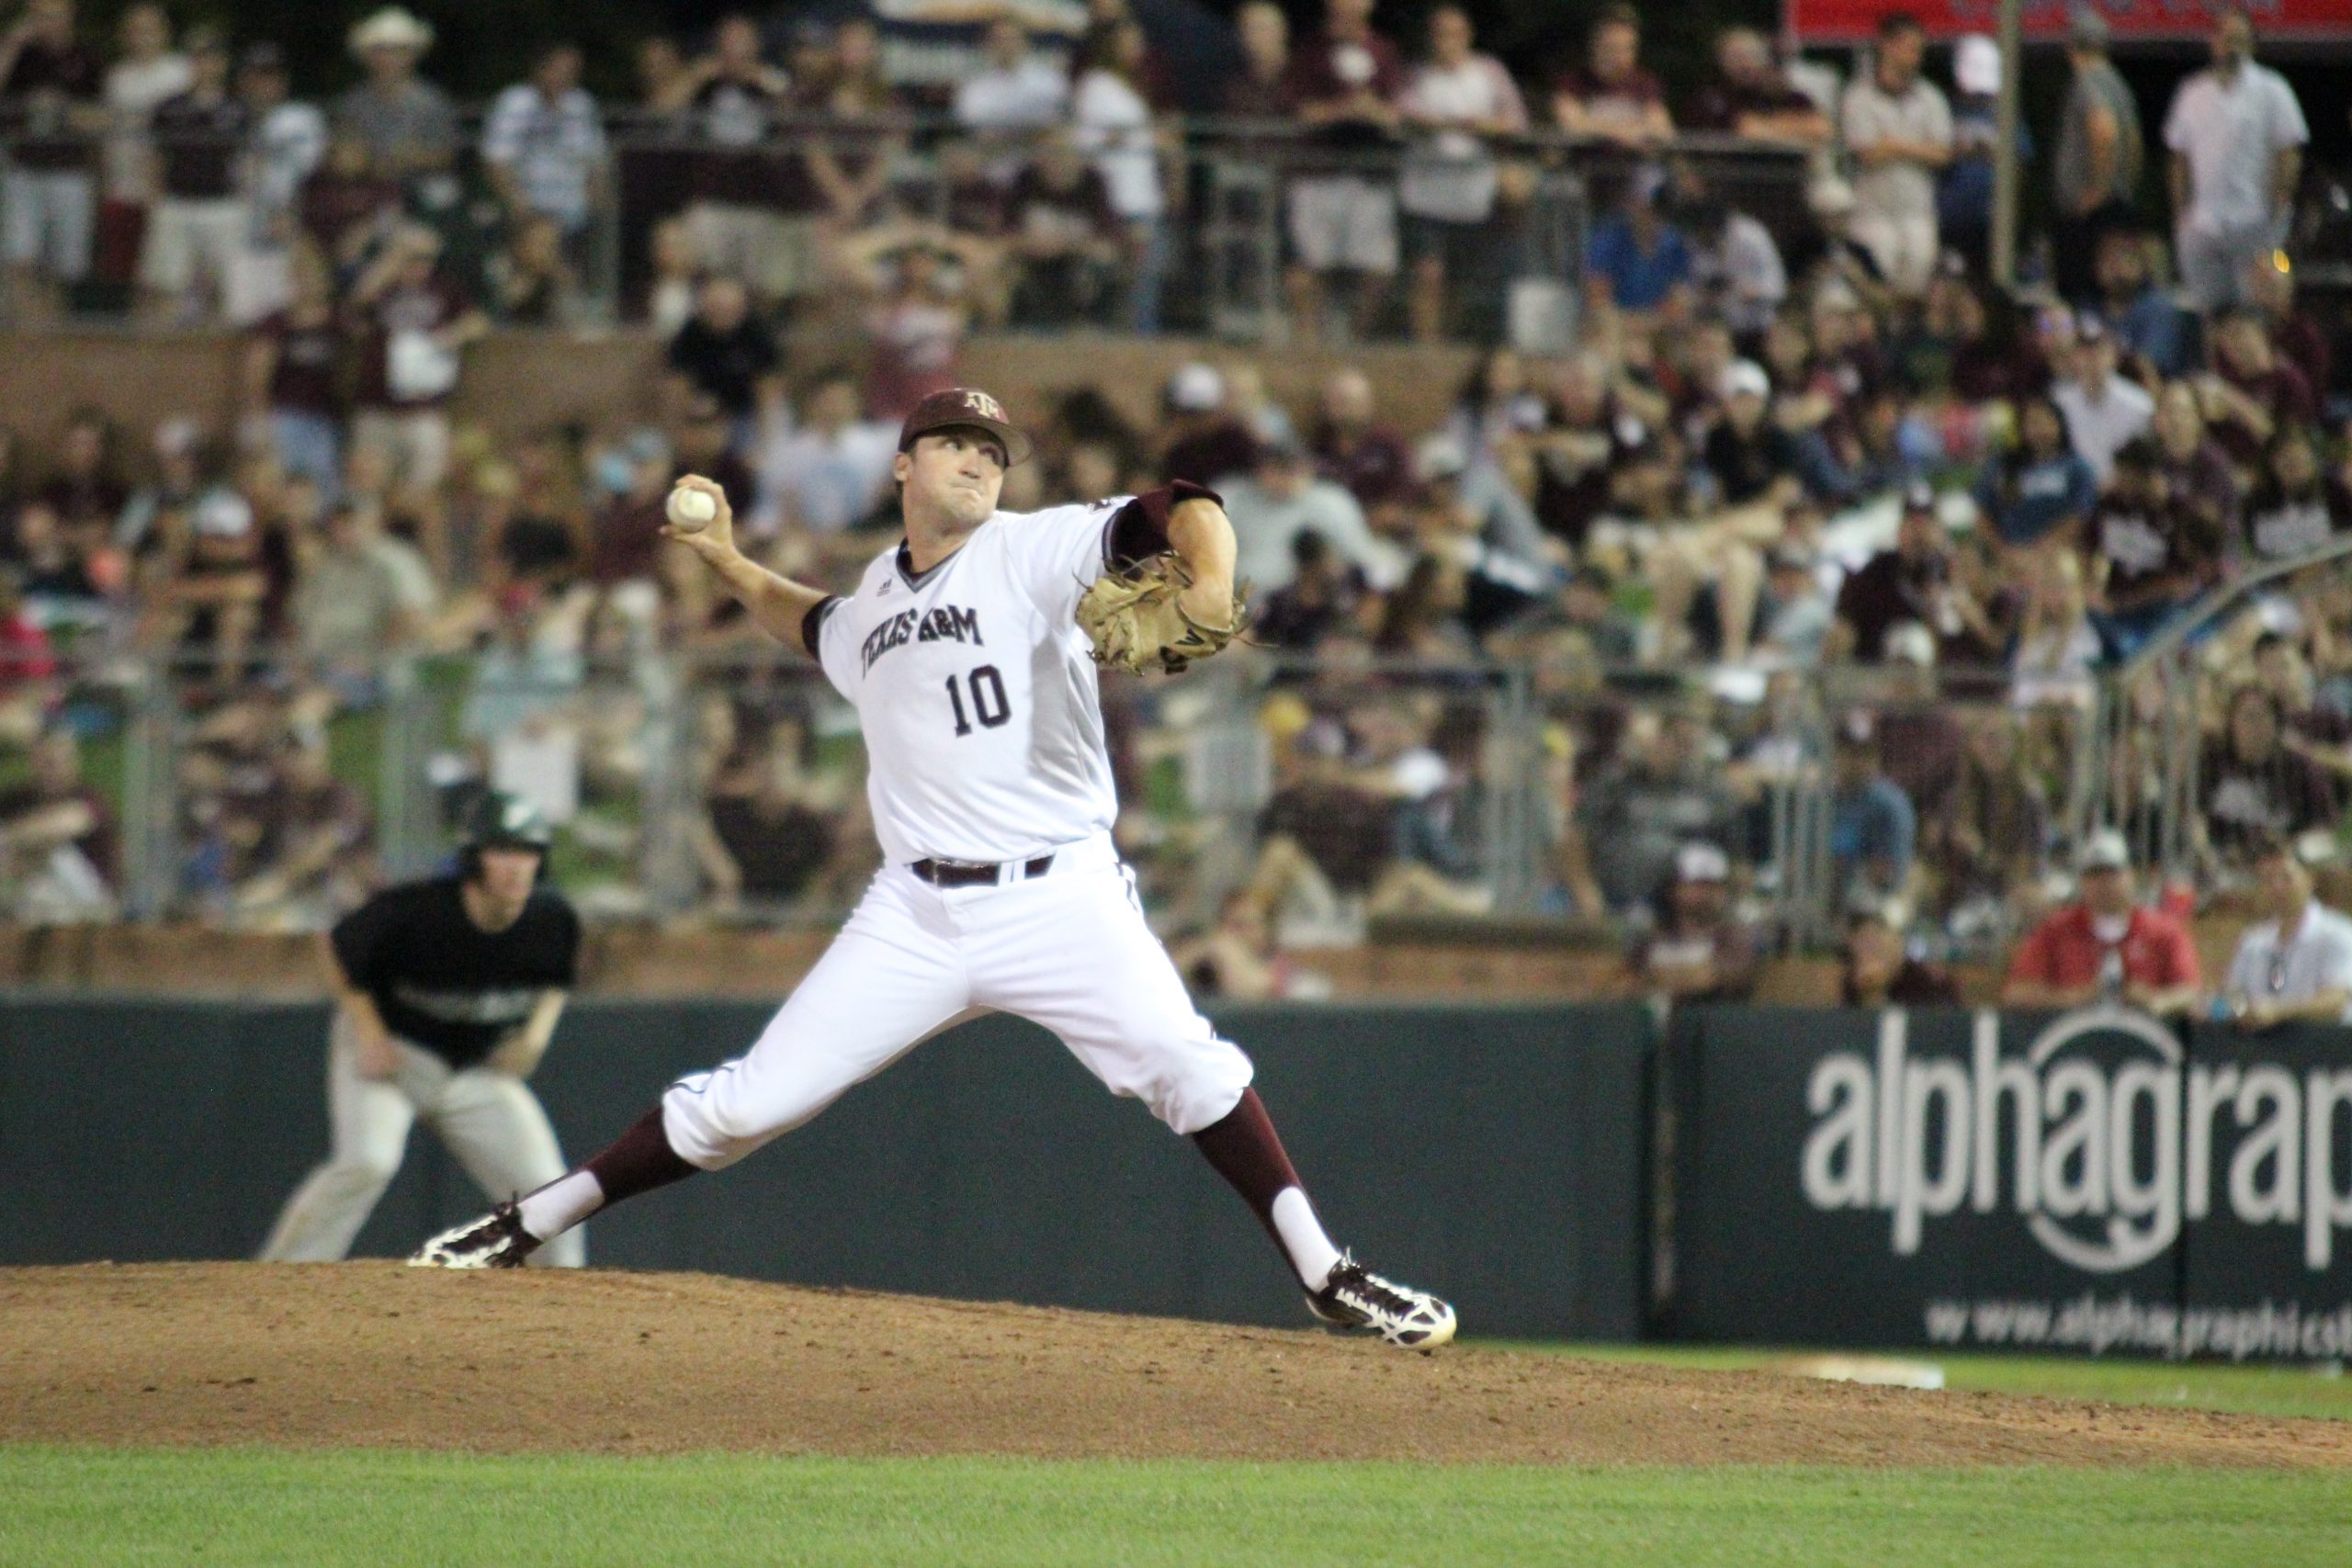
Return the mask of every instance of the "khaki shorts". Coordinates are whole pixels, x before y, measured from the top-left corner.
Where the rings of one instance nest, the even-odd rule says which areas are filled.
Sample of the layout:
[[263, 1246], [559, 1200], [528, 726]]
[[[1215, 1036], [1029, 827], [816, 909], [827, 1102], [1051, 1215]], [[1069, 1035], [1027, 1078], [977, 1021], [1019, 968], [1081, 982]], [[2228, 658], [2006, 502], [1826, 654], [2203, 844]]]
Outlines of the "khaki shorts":
[[227, 298], [231, 276], [247, 243], [249, 215], [243, 204], [232, 198], [215, 200], [184, 200], [166, 198], [157, 203], [149, 222], [141, 258], [140, 283], [150, 290], [171, 295], [184, 295], [202, 278], [220, 298]]
[[1291, 187], [1288, 203], [1289, 231], [1296, 261], [1313, 272], [1347, 270], [1380, 275], [1395, 274], [1398, 265], [1397, 208], [1393, 183], [1351, 175], [1297, 180]]
[[741, 279], [754, 295], [772, 299], [793, 299], [816, 291], [820, 284], [819, 226], [815, 218], [785, 215], [763, 209], [732, 204], [704, 202], [688, 209], [687, 228], [706, 270]]

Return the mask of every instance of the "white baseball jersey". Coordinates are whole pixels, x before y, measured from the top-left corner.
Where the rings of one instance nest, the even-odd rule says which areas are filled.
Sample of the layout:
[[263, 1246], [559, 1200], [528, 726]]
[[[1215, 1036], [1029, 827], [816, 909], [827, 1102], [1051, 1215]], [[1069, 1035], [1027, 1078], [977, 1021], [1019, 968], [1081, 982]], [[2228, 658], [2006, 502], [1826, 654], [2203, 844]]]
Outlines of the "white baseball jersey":
[[868, 793], [878, 840], [889, 862], [904, 864], [927, 858], [989, 863], [1023, 860], [1110, 829], [1118, 810], [1090, 642], [1074, 620], [1078, 599], [1103, 570], [1111, 522], [1127, 498], [1024, 514], [995, 513], [955, 553], [918, 576], [896, 546], [869, 564], [853, 596], [827, 600], [812, 611], [810, 641], [830, 682], [858, 711], [868, 755]]

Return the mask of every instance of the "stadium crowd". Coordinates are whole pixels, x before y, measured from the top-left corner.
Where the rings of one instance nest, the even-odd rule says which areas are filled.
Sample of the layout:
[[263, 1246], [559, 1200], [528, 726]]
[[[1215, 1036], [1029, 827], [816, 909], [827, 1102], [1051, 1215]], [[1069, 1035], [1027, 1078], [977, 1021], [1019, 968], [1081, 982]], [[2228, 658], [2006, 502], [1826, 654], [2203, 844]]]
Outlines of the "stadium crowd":
[[[1253, 354], [1212, 352], [1172, 374], [1148, 421], [1084, 385], [1031, 411], [1040, 457], [1007, 475], [1012, 511], [1190, 478], [1224, 494], [1256, 595], [1247, 691], [1269, 775], [1247, 862], [1187, 895], [1187, 968], [1220, 989], [1284, 995], [1315, 985], [1299, 950], [1359, 936], [1372, 918], [1487, 912], [1502, 854], [1534, 852], [1527, 908], [1630, 934], [1629, 990], [1741, 995], [1796, 883], [1784, 801], [1803, 790], [1825, 803], [1823, 901], [1849, 919], [1857, 994], [1935, 979], [1917, 954], [1984, 951], [2033, 927], [2115, 855], [2146, 869], [2172, 827], [2154, 723], [2096, 735], [2099, 682], [2120, 682], [2127, 716], [2164, 686], [2145, 649], [2203, 672], [2190, 852], [2173, 903], [2259, 893], [2263, 855], [2327, 853], [2352, 775], [2352, 574], [2312, 566], [2164, 652], [2208, 594], [2335, 545], [2352, 523], [2337, 334], [2304, 307], [2286, 244], [2308, 128], [2234, 13], [2159, 127], [2143, 127], [2094, 17], [2072, 35], [2074, 85], [2044, 164], [2053, 268], [2006, 290], [1987, 275], [1998, 50], [1963, 39], [1939, 86], [1917, 23], [1896, 17], [1842, 90], [1742, 28], [1722, 36], [1715, 76], [1672, 94], [1641, 65], [1638, 15], [1604, 10], [1583, 58], [1525, 87], [1477, 47], [1467, 13], [1440, 5], [1409, 51], [1377, 27], [1372, 0], [1329, 0], [1321, 29], [1295, 39], [1279, 6], [1244, 5], [1227, 115], [1283, 145], [1285, 269], [1294, 342], [1486, 336], [1442, 423], [1403, 428], [1365, 371], [1343, 366], [1301, 407], [1272, 398]], [[627, 856], [650, 827], [592, 808], [643, 789], [655, 693], [632, 660], [749, 659], [760, 639], [657, 529], [676, 474], [718, 478], [749, 545], [789, 574], [840, 585], [894, 535], [889, 465], [905, 408], [958, 376], [966, 336], [1000, 328], [1158, 330], [1193, 185], [1149, 38], [1114, 0], [1063, 62], [1002, 18], [950, 94], [886, 81], [872, 23], [722, 21], [699, 46], [645, 39], [637, 105], [592, 99], [577, 49], [559, 42], [473, 126], [425, 73], [432, 30], [395, 7], [352, 29], [362, 81], [320, 105], [295, 95], [279, 51], [131, 7], [109, 52], [76, 32], [72, 0], [35, 0], [0, 43], [6, 252], [14, 319], [117, 307], [157, 322], [228, 321], [247, 343], [241, 418], [131, 430], [80, 409], [52, 443], [0, 443], [0, 727], [28, 761], [0, 807], [9, 898], [27, 919], [111, 914], [124, 889], [118, 810], [83, 764], [123, 716], [74, 694], [125, 654], [175, 662], [172, 908], [237, 921], [316, 926], [378, 875], [371, 801], [337, 752], [385, 706], [388, 655], [461, 660], [435, 780], [451, 796], [491, 777], [539, 779], [583, 843]], [[691, 688], [692, 904], [827, 911], [863, 872], [862, 803], [811, 684], [761, 677]], [[494, 439], [456, 415], [469, 344], [500, 327], [577, 324], [600, 310], [598, 277], [629, 277], [628, 309], [666, 343], [664, 385], [642, 421]], [[1544, 121], [1563, 137], [1623, 152], [1582, 259], [1576, 342], [1557, 355], [1510, 347], [1499, 300]], [[1134, 846], [1172, 879], [1201, 842], [1149, 775], [1185, 750], [1167, 692], [1114, 690]], [[1685, 130], [1805, 150], [1809, 220], [1776, 233], [1674, 156]], [[2086, 758], [2105, 837], [2066, 838]], [[1500, 796], [1532, 804], [1506, 840]]]

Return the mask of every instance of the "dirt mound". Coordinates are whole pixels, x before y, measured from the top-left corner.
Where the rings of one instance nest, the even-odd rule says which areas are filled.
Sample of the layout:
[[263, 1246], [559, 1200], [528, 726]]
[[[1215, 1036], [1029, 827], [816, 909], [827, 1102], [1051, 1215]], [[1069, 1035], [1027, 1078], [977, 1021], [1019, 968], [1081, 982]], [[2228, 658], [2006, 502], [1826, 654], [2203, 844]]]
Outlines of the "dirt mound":
[[0, 1269], [0, 1440], [660, 1452], [727, 1450], [786, 1452], [1615, 1463], [1797, 1462], [1905, 1465], [2049, 1462], [2352, 1466], [2352, 1426], [1815, 1383], [1771, 1374], [1697, 1373], [1459, 1347], [1428, 1357], [1319, 1335], [776, 1286], [703, 1276], [615, 1272], [457, 1274], [367, 1263], [331, 1266], [176, 1265]]

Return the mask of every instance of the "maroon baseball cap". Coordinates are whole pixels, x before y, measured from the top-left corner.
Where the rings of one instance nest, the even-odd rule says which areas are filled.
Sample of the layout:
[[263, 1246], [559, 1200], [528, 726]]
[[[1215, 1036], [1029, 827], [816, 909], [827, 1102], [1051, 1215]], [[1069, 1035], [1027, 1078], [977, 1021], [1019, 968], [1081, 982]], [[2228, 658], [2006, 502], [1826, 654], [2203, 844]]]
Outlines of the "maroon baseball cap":
[[992, 396], [977, 389], [953, 388], [931, 393], [921, 400], [909, 413], [903, 424], [898, 449], [910, 451], [921, 435], [956, 427], [978, 428], [994, 435], [1003, 444], [1008, 465], [1023, 461], [1032, 453], [1029, 438], [1009, 422], [1002, 405]]

